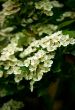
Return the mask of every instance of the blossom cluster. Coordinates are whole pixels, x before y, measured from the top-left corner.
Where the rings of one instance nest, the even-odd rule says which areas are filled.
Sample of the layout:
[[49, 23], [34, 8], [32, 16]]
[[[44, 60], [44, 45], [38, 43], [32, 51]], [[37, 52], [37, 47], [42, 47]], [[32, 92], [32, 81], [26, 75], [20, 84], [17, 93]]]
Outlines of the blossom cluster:
[[44, 33], [48, 35], [50, 35], [59, 28], [58, 27], [57, 25], [49, 24], [40, 24], [40, 23], [36, 25], [33, 25], [30, 27], [32, 31], [40, 36], [44, 34]]
[[10, 59], [11, 61], [12, 59], [13, 57], [13, 61], [16, 60], [13, 56], [14, 53], [18, 51], [22, 51], [23, 49], [22, 48], [18, 48], [16, 43], [11, 42], [11, 43], [6, 46], [8, 47], [3, 48], [0, 59], [0, 61], [5, 61]]
[[17, 13], [20, 9], [20, 4], [17, 3], [10, 0], [6, 1], [5, 4], [4, 2], [2, 6], [3, 8], [2, 12], [1, 10], [0, 13], [0, 22], [1, 26], [2, 26], [6, 18], [6, 16], [7, 16]]
[[9, 100], [8, 102], [4, 103], [4, 104], [0, 109], [1, 110], [18, 110], [24, 106], [24, 104], [22, 102], [13, 100], [13, 99]]
[[57, 1], [52, 1], [46, 0], [42, 0], [40, 1], [35, 3], [35, 8], [41, 10], [41, 12], [47, 15], [48, 16], [52, 16], [53, 14], [52, 8], [55, 7], [60, 7], [64, 6]]
[[62, 21], [66, 18], [68, 17], [72, 19], [75, 19], [75, 12], [69, 11], [68, 12], [64, 12], [60, 17], [60, 18], [56, 20], [58, 21]]
[[75, 39], [71, 38], [69, 38], [69, 35], [63, 35], [61, 31], [57, 31], [59, 32], [54, 32], [56, 33], [49, 35], [51, 36], [45, 36], [45, 37], [38, 40], [33, 41], [27, 48], [18, 47], [18, 44], [15, 43], [17, 43], [15, 39], [11, 40], [11, 43], [9, 44], [4, 48], [3, 49], [1, 53], [0, 60], [0, 69], [3, 65], [4, 69], [4, 71], [1, 70], [1, 76], [2, 78], [3, 74], [6, 74], [7, 76], [11, 74], [15, 74], [15, 80], [17, 83], [21, 81], [24, 77], [26, 80], [30, 80], [31, 91], [33, 91], [33, 84], [37, 81], [41, 80], [44, 73], [48, 73], [46, 72], [50, 71], [51, 67], [53, 63], [53, 59], [55, 55], [55, 51], [58, 47], [62, 46], [66, 46], [70, 44], [75, 44]]

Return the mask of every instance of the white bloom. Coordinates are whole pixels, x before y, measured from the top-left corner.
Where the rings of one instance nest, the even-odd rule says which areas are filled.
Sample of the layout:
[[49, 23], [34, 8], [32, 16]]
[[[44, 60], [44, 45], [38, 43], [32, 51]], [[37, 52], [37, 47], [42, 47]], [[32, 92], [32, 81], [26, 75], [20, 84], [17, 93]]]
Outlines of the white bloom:
[[41, 49], [42, 50], [40, 50], [34, 55], [38, 58], [36, 59], [39, 59], [45, 55], [45, 51]]
[[10, 109], [14, 110], [18, 110], [24, 106], [23, 102], [13, 100], [13, 99], [9, 100], [8, 102], [4, 103], [2, 107], [1, 106], [0, 110], [12, 110]]
[[40, 81], [42, 79], [43, 73], [44, 72], [38, 71], [39, 72], [34, 74], [37, 74], [33, 76], [33, 81], [35, 82], [36, 81]]
[[23, 51], [20, 55], [21, 58], [23, 58], [30, 54], [31, 54], [31, 53], [36, 51], [36, 48], [33, 49], [30, 45], [28, 48]]
[[9, 74], [7, 75], [13, 74], [13, 69], [9, 69], [6, 74]]
[[4, 69], [7, 70], [9, 69], [9, 65], [4, 65]]
[[61, 18], [57, 19], [57, 21], [61, 21], [65, 19], [67, 17], [72, 18], [70, 19], [75, 19], [75, 12], [67, 11], [69, 12], [65, 12], [59, 17]]
[[[63, 35], [61, 31], [58, 31], [53, 34], [40, 39], [41, 40], [36, 40], [29, 45], [23, 52], [20, 52], [20, 55], [21, 59], [17, 60], [19, 59], [15, 56], [15, 52], [22, 51], [18, 46], [14, 43], [9, 44], [6, 48], [3, 49], [1, 54], [0, 61], [1, 59], [0, 65], [2, 66], [3, 64], [5, 71], [6, 69], [6, 75], [13, 74], [15, 75], [15, 82], [20, 82], [24, 77], [26, 80], [30, 80], [30, 82], [31, 92], [33, 89], [33, 85], [35, 81], [38, 81], [42, 79], [44, 73], [48, 73], [46, 72], [50, 71], [51, 67], [53, 63], [52, 59], [53, 59], [55, 55], [55, 51], [58, 47], [62, 46], [66, 46], [70, 44], [75, 44], [75, 39], [71, 38], [70, 39], [68, 35]], [[10, 45], [13, 44], [15, 45]]]
[[10, 56], [14, 54], [14, 53], [18, 51], [22, 51], [22, 48], [17, 47], [17, 44], [13, 43], [11, 43], [6, 46], [8, 47], [5, 47], [2, 51], [0, 59], [1, 60], [5, 61], [10, 59]]
[[15, 78], [14, 79], [16, 83], [19, 83], [23, 78], [24, 77], [20, 74], [15, 75]]
[[31, 66], [37, 66], [39, 63], [39, 59], [38, 58], [36, 59], [35, 60], [33, 56], [31, 59]]
[[26, 58], [28, 59], [24, 60], [24, 66], [28, 67], [30, 64], [30, 58]]
[[70, 44], [75, 44], [75, 39], [71, 38]]
[[7, 74], [16, 74], [14, 75], [18, 74], [22, 74], [21, 73], [20, 67], [16, 66], [14, 66], [10, 68], [7, 72]]
[[21, 74], [21, 70], [20, 67], [16, 66], [14, 66], [13, 68], [13, 72], [16, 76], [16, 74]]
[[35, 82], [33, 80], [31, 81], [30, 82], [30, 89], [32, 93], [33, 91], [33, 86]]
[[30, 72], [36, 71], [37, 66], [32, 66], [32, 64], [29, 68]]
[[43, 13], [47, 15], [48, 16], [52, 16], [53, 14], [53, 12], [51, 11], [53, 7], [50, 2], [49, 0], [43, 0], [35, 3], [35, 8], [41, 10], [42, 12]]
[[53, 63], [53, 61], [52, 60], [48, 60], [44, 62], [44, 67], [51, 67]]

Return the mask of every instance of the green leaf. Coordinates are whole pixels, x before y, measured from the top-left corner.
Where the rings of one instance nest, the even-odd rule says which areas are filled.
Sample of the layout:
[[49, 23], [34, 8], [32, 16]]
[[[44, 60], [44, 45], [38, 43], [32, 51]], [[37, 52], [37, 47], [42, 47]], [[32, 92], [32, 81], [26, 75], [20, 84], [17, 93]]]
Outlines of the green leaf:
[[60, 29], [73, 23], [74, 21], [75, 23], [75, 20], [71, 20], [63, 22], [62, 23], [58, 25], [58, 29]]
[[75, 38], [75, 31], [63, 30], [63, 34], [66, 34], [64, 35], [69, 34], [69, 36]]

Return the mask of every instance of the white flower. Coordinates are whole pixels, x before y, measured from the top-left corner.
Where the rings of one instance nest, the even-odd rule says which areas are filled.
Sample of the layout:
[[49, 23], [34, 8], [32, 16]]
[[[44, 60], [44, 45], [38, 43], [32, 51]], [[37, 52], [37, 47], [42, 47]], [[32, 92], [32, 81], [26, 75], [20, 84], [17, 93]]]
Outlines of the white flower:
[[5, 47], [2, 51], [0, 59], [1, 60], [5, 61], [10, 59], [10, 56], [14, 54], [14, 53], [18, 51], [22, 51], [22, 48], [17, 47], [17, 44], [15, 43], [11, 43], [6, 46], [8, 47]]
[[37, 66], [39, 63], [39, 59], [37, 58], [36, 60], [35, 57], [32, 57], [31, 60], [31, 66]]
[[32, 66], [32, 64], [29, 68], [30, 72], [36, 71], [37, 66]]
[[51, 67], [53, 63], [53, 61], [52, 60], [48, 60], [44, 62], [44, 67]]
[[42, 50], [40, 50], [34, 55], [39, 59], [45, 55], [45, 51], [41, 49]]
[[71, 38], [70, 44], [75, 44], [75, 39]]
[[23, 61], [17, 59], [17, 62], [16, 60], [15, 65], [17, 65], [19, 67], [25, 66]]
[[67, 17], [72, 18], [70, 19], [74, 19], [75, 17], [75, 12], [67, 11], [69, 12], [65, 12], [59, 17], [61, 18], [57, 19], [57, 21], [61, 21], [65, 19]]
[[36, 51], [36, 48], [33, 49], [30, 45], [28, 48], [23, 51], [20, 55], [21, 58], [23, 58], [30, 54], [31, 54], [31, 53]]
[[16, 76], [16, 74], [21, 74], [21, 70], [20, 67], [16, 66], [14, 66], [13, 68], [13, 72]]
[[4, 69], [7, 70], [8, 70], [10, 66], [8, 65], [4, 65]]
[[[0, 59], [1, 60], [0, 62], [0, 66], [2, 66], [3, 64], [5, 71], [6, 69], [6, 75], [14, 74], [15, 75], [15, 79], [14, 79], [17, 83], [21, 81], [24, 77], [25, 79], [26, 80], [30, 80], [30, 82], [31, 92], [33, 89], [33, 84], [37, 81], [41, 80], [43, 76], [43, 74], [48, 72], [48, 70], [49, 72], [53, 63], [53, 59], [55, 55], [55, 51], [58, 47], [62, 46], [66, 46], [70, 44], [75, 44], [75, 39], [71, 38], [70, 39], [68, 35], [63, 35], [61, 31], [58, 31], [51, 35], [45, 37], [38, 40], [33, 41], [23, 52], [22, 50], [13, 42], [7, 46], [2, 51]], [[19, 59], [16, 57], [15, 52], [19, 52], [18, 51], [22, 51], [22, 52], [20, 52], [20, 56], [21, 58]], [[15, 45], [10, 45], [13, 44]], [[1, 73], [3, 72], [2, 70]], [[1, 76], [2, 78], [2, 73]], [[12, 49], [12, 53], [11, 51]]]
[[34, 74], [37, 74], [33, 76], [33, 81], [35, 82], [36, 81], [40, 81], [42, 79], [43, 73], [44, 72], [38, 71], [39, 72]]
[[24, 77], [20, 74], [15, 75], [15, 78], [14, 79], [16, 83], [19, 83], [23, 78]]
[[13, 74], [13, 69], [9, 69], [6, 74], [9, 74], [7, 75]]
[[26, 58], [28, 59], [24, 60], [24, 66], [28, 67], [30, 64], [30, 58]]
[[31, 81], [30, 82], [30, 89], [32, 93], [33, 91], [33, 86], [35, 82], [33, 80]]

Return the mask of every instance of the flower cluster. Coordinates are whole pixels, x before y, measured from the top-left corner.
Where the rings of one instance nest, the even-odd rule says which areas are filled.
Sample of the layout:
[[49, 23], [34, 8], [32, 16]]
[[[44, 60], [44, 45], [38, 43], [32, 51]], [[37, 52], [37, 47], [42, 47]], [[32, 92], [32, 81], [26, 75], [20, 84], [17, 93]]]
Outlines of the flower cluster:
[[75, 39], [71, 38], [69, 38], [69, 35], [63, 35], [61, 31], [57, 31], [59, 32], [56, 32], [53, 34], [49, 36], [44, 36], [46, 37], [39, 39], [41, 40], [36, 40], [30, 44], [30, 46], [21, 53], [20, 56], [22, 58], [27, 56], [32, 53], [37, 51], [38, 49], [42, 48], [43, 49], [47, 49], [48, 52], [51, 52], [56, 50], [58, 46], [59, 48], [61, 45], [66, 46], [71, 43], [74, 43], [75, 41]]
[[43, 35], [44, 33], [48, 35], [51, 35], [56, 29], [57, 31], [58, 26], [57, 25], [49, 24], [40, 24], [40, 23], [36, 25], [32, 25], [31, 28], [31, 29], [34, 33], [39, 34], [39, 36]]
[[2, 14], [6, 15], [10, 15], [15, 13], [19, 11], [20, 9], [19, 5], [20, 6], [21, 5], [17, 4], [15, 6], [15, 2], [14, 2], [10, 0], [6, 1], [3, 5], [3, 11], [4, 13]]
[[49, 0], [44, 0], [40, 1], [36, 3], [35, 4], [36, 9], [38, 9], [42, 11], [42, 13], [46, 14], [48, 16], [52, 16], [53, 14], [52, 10], [53, 6], [51, 4]]
[[[0, 61], [13, 60], [13, 61], [16, 60], [13, 55], [14, 55], [14, 53], [18, 51], [22, 51], [24, 49], [17, 47], [17, 44], [12, 42], [9, 44], [4, 48], [3, 49], [1, 54]], [[13, 59], [12, 60], [12, 58], [13, 58]]]
[[8, 36], [6, 35], [11, 32], [12, 30], [13, 32], [14, 27], [6, 27], [8, 28], [1, 29], [0, 32], [0, 36], [4, 37]]
[[20, 4], [17, 3], [10, 0], [6, 1], [2, 6], [3, 6], [3, 9], [0, 13], [0, 23], [2, 26], [4, 22], [6, 17], [7, 16], [17, 13], [20, 9]]
[[60, 17], [60, 18], [56, 20], [58, 21], [62, 21], [66, 18], [68, 17], [72, 19], [75, 19], [75, 12], [69, 11], [68, 12], [64, 12]]
[[24, 104], [22, 102], [13, 100], [12, 98], [11, 100], [5, 103], [0, 109], [1, 110], [18, 110], [24, 106]]
[[[71, 38], [69, 38], [69, 35], [63, 35], [61, 31], [59, 31], [49, 36], [45, 36], [45, 37], [38, 40], [33, 41], [26, 49], [24, 49], [17, 46], [19, 45], [15, 44], [15, 40], [13, 39], [11, 43], [6, 46], [8, 47], [5, 47], [2, 51], [0, 58], [0, 66], [4, 65], [4, 70], [6, 71], [5, 73], [1, 71], [1, 77], [4, 74], [8, 75], [7, 76], [11, 74], [15, 74], [15, 81], [18, 82], [22, 80], [24, 77], [26, 80], [30, 80], [31, 91], [33, 91], [33, 85], [35, 81], [37, 81], [41, 80], [42, 77], [44, 73], [48, 73], [46, 72], [50, 71], [51, 67], [53, 63], [53, 62], [52, 58], [53, 59], [55, 55], [55, 51], [58, 47], [62, 46], [66, 46], [70, 44], [75, 44], [75, 39]], [[18, 56], [17, 57], [16, 53], [19, 52]], [[16, 43], [18, 43], [17, 41]]]
[[52, 1], [46, 0], [42, 0], [40, 1], [35, 3], [35, 8], [41, 10], [41, 12], [47, 15], [48, 16], [52, 16], [53, 14], [52, 8], [55, 7], [60, 7], [64, 6], [57, 1]]

